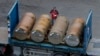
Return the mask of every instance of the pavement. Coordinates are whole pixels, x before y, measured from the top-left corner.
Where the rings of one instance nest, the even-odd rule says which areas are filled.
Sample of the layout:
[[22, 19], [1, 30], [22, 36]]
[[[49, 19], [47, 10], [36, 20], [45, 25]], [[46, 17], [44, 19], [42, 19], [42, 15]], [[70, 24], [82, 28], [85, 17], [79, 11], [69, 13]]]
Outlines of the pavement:
[[[70, 21], [71, 21], [76, 18], [79, 17], [81, 17], [85, 19], [86, 20], [88, 14], [90, 9], [94, 10], [93, 11], [93, 21], [92, 25], [93, 37], [91, 41], [92, 45], [95, 46], [94, 43], [98, 45], [100, 45], [100, 30], [99, 32], [100, 26], [99, 27], [100, 22], [98, 21], [100, 21], [99, 17], [100, 19], [100, 0], [19, 0], [19, 5], [20, 19], [24, 13], [29, 11], [34, 13], [37, 17], [41, 15], [42, 14], [46, 13], [49, 14], [50, 10], [54, 7], [56, 6], [61, 16], [62, 15], [66, 16], [69, 20]], [[7, 22], [6, 18], [9, 11], [15, 1], [16, 0], [0, 0], [0, 40], [1, 42], [2, 38], [5, 38], [6, 40], [6, 36], [4, 36], [8, 34], [6, 32], [7, 29]], [[90, 48], [89, 46], [87, 53], [88, 51], [91, 55], [91, 53], [93, 54], [94, 52], [92, 53], [93, 49], [92, 51], [92, 49], [95, 47]], [[97, 49], [100, 53], [100, 46], [97, 46], [99, 49]], [[2, 26], [3, 27], [6, 29], [6, 30], [3, 30]], [[5, 33], [4, 35], [3, 32], [5, 31]]]
[[6, 27], [0, 27], [0, 43], [5, 44], [9, 43], [8, 42], [8, 32]]

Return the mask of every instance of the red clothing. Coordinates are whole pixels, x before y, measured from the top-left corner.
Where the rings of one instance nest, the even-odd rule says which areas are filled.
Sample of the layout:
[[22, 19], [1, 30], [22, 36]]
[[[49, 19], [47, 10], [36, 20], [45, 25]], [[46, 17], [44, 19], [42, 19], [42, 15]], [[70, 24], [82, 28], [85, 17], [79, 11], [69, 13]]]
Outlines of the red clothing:
[[56, 19], [59, 13], [58, 12], [56, 9], [52, 9], [50, 12], [52, 19]]

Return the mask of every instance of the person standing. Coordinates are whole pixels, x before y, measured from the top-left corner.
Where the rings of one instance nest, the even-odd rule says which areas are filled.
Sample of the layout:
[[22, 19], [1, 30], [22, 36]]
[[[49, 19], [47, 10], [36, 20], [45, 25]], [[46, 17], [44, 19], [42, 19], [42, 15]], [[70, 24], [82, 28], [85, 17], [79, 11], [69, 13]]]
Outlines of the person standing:
[[52, 20], [52, 25], [53, 25], [56, 19], [59, 14], [58, 10], [57, 10], [55, 6], [50, 12]]

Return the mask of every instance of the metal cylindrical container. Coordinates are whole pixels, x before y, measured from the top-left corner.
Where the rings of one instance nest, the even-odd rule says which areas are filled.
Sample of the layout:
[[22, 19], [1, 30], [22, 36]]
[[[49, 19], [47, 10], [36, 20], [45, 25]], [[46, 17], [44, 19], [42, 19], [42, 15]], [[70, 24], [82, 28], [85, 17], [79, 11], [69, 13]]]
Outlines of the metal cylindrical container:
[[35, 15], [33, 13], [29, 12], [25, 13], [25, 14], [22, 19], [19, 23], [15, 30], [14, 31], [14, 36], [16, 39], [23, 40], [31, 38], [30, 37], [30, 33], [35, 22]]
[[66, 17], [64, 16], [58, 16], [54, 24], [51, 29], [50, 34], [49, 32], [48, 38], [49, 42], [51, 42], [53, 44], [60, 44], [63, 40], [63, 38], [67, 29], [68, 25], [68, 21]]
[[42, 15], [41, 15], [39, 19], [37, 21], [34, 27], [33, 28], [32, 32], [31, 33], [31, 39], [36, 42], [41, 42], [45, 39], [45, 35], [46, 35], [49, 28], [51, 24], [51, 17], [49, 15], [45, 14], [44, 14]]
[[83, 30], [85, 21], [84, 22], [83, 18], [76, 18], [72, 23], [70, 27], [69, 28], [68, 33], [67, 33], [65, 38], [64, 39], [67, 45], [72, 46], [78, 46], [80, 44], [82, 37], [81, 35]]

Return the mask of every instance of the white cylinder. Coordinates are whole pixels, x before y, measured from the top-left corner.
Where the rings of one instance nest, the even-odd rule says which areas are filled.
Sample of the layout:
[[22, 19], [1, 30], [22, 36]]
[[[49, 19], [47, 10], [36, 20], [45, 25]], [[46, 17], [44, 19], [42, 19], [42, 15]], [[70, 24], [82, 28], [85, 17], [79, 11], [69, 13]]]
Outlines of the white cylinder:
[[19, 23], [14, 31], [14, 35], [13, 35], [16, 39], [21, 40], [29, 39], [30, 37], [30, 35], [29, 35], [35, 22], [35, 15], [33, 13], [29, 12], [25, 13], [25, 14], [22, 19]]
[[54, 25], [52, 27], [48, 37], [49, 42], [51, 42], [53, 44], [60, 44], [63, 40], [63, 38], [68, 26], [68, 21], [66, 17], [64, 16], [58, 16], [56, 20], [55, 21]]
[[76, 18], [71, 25], [69, 29], [67, 34], [66, 35], [65, 39], [64, 39], [67, 45], [72, 46], [78, 46], [80, 43], [82, 38], [81, 34], [82, 36], [82, 32], [84, 27], [84, 23], [85, 23], [83, 19], [81, 18]]
[[47, 35], [47, 31], [48, 31], [51, 24], [51, 17], [49, 15], [45, 14], [41, 15], [40, 17], [33, 28], [31, 35], [31, 39], [36, 42], [42, 42], [45, 38], [46, 33]]

